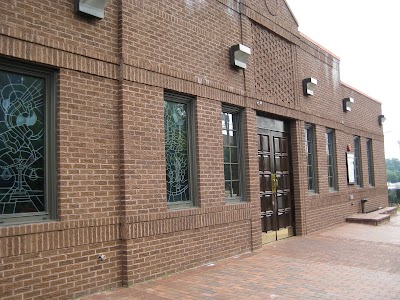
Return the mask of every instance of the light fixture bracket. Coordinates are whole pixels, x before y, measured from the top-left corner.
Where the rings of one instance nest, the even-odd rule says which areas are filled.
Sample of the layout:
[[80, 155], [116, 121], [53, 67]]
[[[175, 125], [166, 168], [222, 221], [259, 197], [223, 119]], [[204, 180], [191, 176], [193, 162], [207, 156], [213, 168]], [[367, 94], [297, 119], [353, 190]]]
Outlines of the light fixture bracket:
[[251, 53], [251, 49], [250, 48], [246, 46], [241, 44], [233, 45], [230, 49], [230, 64], [235, 67], [246, 69], [247, 65], [246, 64], [249, 57]]
[[342, 99], [343, 107], [343, 111], [346, 112], [350, 111], [352, 110], [352, 106], [354, 102], [354, 99], [350, 97], [349, 97]]
[[385, 116], [383, 115], [379, 115], [378, 118], [379, 124], [381, 127], [386, 120]]
[[303, 79], [302, 83], [303, 87], [303, 92], [304, 96], [310, 96], [314, 95], [314, 91], [317, 85], [318, 84], [317, 79], [310, 77], [311, 78], [307, 78]]
[[104, 11], [106, 3], [106, 0], [76, 0], [76, 11], [80, 14], [87, 16], [93, 17], [99, 19], [103, 19], [104, 17]]

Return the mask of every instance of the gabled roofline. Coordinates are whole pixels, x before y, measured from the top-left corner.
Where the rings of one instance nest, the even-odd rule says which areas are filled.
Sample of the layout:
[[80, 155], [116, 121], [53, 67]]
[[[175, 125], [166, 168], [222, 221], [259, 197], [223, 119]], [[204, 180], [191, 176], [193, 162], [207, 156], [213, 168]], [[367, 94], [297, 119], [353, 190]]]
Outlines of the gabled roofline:
[[292, 16], [297, 26], [298, 27], [299, 27], [299, 23], [298, 23], [297, 19], [294, 14], [287, 2], [286, 0], [282, 0], [284, 1]]
[[300, 36], [304, 38], [316, 46], [320, 48], [324, 51], [328, 53], [337, 59], [340, 60], [340, 57], [324, 47], [320, 44], [316, 42], [312, 39], [303, 33], [299, 31]]
[[382, 102], [374, 98], [373, 98], [365, 93], [353, 87], [348, 84], [343, 82], [344, 81], [340, 81], [341, 85], [342, 85], [362, 95], [380, 104], [382, 104]]

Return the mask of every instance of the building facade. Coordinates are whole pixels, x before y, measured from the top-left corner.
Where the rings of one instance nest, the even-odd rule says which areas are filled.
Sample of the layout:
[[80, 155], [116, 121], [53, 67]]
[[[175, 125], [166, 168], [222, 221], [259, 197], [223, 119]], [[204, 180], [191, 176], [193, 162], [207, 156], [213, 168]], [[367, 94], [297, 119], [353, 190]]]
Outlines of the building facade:
[[[127, 286], [260, 248], [262, 244], [295, 235], [305, 235], [344, 222], [347, 216], [361, 211], [361, 199], [367, 198], [366, 211], [388, 205], [382, 128], [378, 122], [382, 104], [340, 81], [339, 58], [301, 34], [295, 18], [285, 0], [107, 0], [103, 19], [97, 19], [77, 13], [74, 0], [38, 1], [1, 1], [0, 45], [0, 299], [64, 299], [119, 286]], [[239, 44], [247, 46], [251, 52], [245, 68], [230, 65], [230, 48]], [[303, 80], [312, 78], [318, 81], [312, 95], [304, 95]], [[351, 111], [344, 106], [354, 100]]]

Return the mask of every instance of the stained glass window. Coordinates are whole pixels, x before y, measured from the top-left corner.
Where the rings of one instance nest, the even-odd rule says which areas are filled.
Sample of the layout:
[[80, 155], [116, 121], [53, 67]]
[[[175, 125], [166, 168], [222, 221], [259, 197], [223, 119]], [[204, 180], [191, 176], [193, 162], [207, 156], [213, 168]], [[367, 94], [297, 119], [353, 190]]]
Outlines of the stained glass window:
[[191, 127], [191, 98], [166, 92], [164, 104], [164, 121], [165, 143], [166, 174], [167, 196], [167, 203], [171, 204], [178, 203], [182, 203], [193, 204], [193, 182], [191, 182], [193, 163], [192, 156], [190, 151], [191, 147], [191, 135], [190, 131]]
[[45, 211], [44, 196], [44, 97], [45, 83], [44, 79], [4, 71], [0, 71], [0, 101], [1, 105], [0, 120], [0, 214], [9, 214], [35, 212]]
[[[32, 71], [15, 63], [15, 68], [13, 64], [0, 62], [0, 223], [15, 222], [20, 218], [36, 216], [41, 216], [40, 219], [46, 219], [50, 211], [47, 199], [55, 191], [54, 186], [55, 182], [47, 182], [47, 170], [51, 169], [55, 172], [54, 162], [50, 169], [46, 164], [46, 157], [56, 158], [49, 154], [55, 147], [49, 147], [50, 142], [45, 140], [54, 136], [47, 131], [46, 121], [48, 112], [53, 111], [54, 106], [48, 102], [49, 86], [53, 85], [52, 72]], [[55, 116], [50, 123], [54, 125]]]

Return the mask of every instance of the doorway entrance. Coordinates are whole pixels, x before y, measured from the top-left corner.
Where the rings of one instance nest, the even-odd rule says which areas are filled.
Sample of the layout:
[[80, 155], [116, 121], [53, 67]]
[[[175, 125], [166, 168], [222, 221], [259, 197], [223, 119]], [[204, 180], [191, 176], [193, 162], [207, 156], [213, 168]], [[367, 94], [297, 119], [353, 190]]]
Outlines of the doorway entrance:
[[258, 150], [261, 211], [262, 237], [262, 244], [289, 237], [294, 235], [293, 224], [293, 200], [291, 188], [291, 175], [289, 147], [289, 124], [283, 121], [259, 116], [257, 117]]

